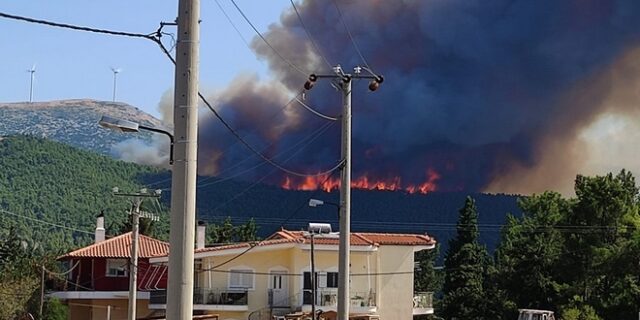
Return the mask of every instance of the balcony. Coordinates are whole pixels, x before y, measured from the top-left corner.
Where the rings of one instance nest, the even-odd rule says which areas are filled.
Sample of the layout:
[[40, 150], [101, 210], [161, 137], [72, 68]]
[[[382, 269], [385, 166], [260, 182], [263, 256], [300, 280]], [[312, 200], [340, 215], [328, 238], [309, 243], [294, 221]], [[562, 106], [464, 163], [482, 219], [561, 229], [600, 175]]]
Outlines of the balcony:
[[[214, 288], [195, 288], [193, 298], [194, 310], [209, 310], [232, 311], [244, 311], [248, 310], [248, 294], [247, 290], [243, 290]], [[167, 294], [166, 290], [150, 291], [150, 309], [165, 309], [166, 306]]]
[[434, 311], [433, 306], [433, 292], [419, 292], [414, 294], [413, 303], [413, 315], [433, 314]]
[[[372, 291], [367, 292], [350, 292], [350, 303], [351, 309], [355, 312], [367, 313], [370, 312], [375, 312], [377, 307], [376, 302], [376, 293]], [[337, 307], [337, 290], [318, 289], [317, 292], [316, 306], [326, 311], [329, 310], [335, 310]], [[303, 311], [310, 308], [312, 301], [312, 294], [311, 290], [305, 289], [303, 292]]]

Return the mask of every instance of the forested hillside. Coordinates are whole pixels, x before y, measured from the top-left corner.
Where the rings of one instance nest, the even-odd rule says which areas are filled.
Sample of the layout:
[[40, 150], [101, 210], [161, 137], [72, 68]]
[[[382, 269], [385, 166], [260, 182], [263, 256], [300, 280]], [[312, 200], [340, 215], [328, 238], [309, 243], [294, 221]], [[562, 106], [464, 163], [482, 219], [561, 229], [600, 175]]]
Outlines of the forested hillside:
[[[15, 228], [22, 237], [40, 245], [42, 249], [54, 253], [60, 253], [78, 245], [88, 243], [92, 238], [96, 215], [104, 209], [109, 233], [117, 232], [127, 219], [126, 210], [130, 207], [129, 199], [113, 197], [111, 192], [114, 185], [125, 191], [137, 191], [143, 186], [139, 183], [145, 176], [160, 173], [159, 169], [114, 160], [108, 157], [76, 149], [63, 144], [32, 137], [16, 136], [3, 138], [0, 142], [0, 211], [0, 235], [6, 235], [11, 228]], [[160, 230], [159, 235], [166, 234], [166, 230]], [[44, 222], [37, 222], [33, 218]]]
[[[144, 186], [165, 189], [162, 196], [163, 220], [155, 229], [154, 235], [163, 239], [167, 237], [167, 213], [170, 196], [170, 172], [150, 167], [123, 162], [39, 138], [18, 136], [5, 138], [0, 143], [0, 209], [5, 210], [0, 215], [1, 233], [12, 227], [18, 228], [26, 237], [42, 243], [46, 249], [62, 252], [71, 246], [88, 243], [94, 228], [95, 215], [104, 209], [109, 233], [118, 233], [127, 217], [125, 211], [129, 208], [128, 199], [113, 197], [110, 191], [117, 185], [122, 191], [135, 191]], [[331, 202], [338, 202], [338, 194], [319, 191], [288, 191], [273, 186], [206, 177], [200, 177], [198, 181], [198, 219], [219, 224], [227, 217], [231, 217], [235, 225], [245, 224], [250, 218], [255, 218], [260, 236], [264, 237], [283, 226], [292, 229], [305, 228], [308, 222], [331, 222], [337, 231], [337, 208], [331, 205], [314, 208], [307, 206], [309, 198], [316, 198]], [[429, 233], [445, 244], [455, 230], [457, 211], [467, 195], [462, 192], [419, 195], [402, 192], [353, 190], [352, 229], [359, 231], [388, 231], [392, 232]], [[471, 194], [476, 198], [480, 213], [481, 241], [494, 248], [507, 213], [519, 214], [515, 196], [503, 195]], [[36, 222], [17, 216], [24, 216], [85, 231], [85, 233]], [[160, 210], [153, 206], [152, 211]]]

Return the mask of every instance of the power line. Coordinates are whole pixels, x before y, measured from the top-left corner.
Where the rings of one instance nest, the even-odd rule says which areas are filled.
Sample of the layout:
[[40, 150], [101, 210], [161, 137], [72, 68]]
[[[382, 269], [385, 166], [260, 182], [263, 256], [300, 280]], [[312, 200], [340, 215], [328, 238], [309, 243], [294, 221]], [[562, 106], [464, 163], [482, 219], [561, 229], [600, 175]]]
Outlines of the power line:
[[[229, 125], [221, 116], [209, 103], [204, 97], [201, 93], [198, 93], [199, 96], [207, 106], [214, 114], [233, 135], [246, 147], [255, 154], [271, 165], [284, 172], [295, 176], [304, 177], [314, 177], [323, 176], [338, 169], [343, 164], [344, 160], [342, 159], [332, 167], [330, 169], [314, 174], [308, 174], [295, 171], [286, 168], [267, 157], [256, 149], [240, 136], [238, 132]], [[295, 97], [288, 102], [293, 101]]]
[[230, 0], [235, 7], [245, 20], [268, 47], [272, 49], [275, 54], [292, 68], [296, 71], [301, 74], [306, 78], [309, 73], [302, 70], [297, 66], [287, 59], [277, 50], [270, 44], [262, 34], [254, 25], [248, 18], [241, 9], [236, 3], [235, 0]]
[[242, 34], [230, 17], [224, 9], [219, 2], [219, 0], [214, 0], [216, 3], [218, 7], [231, 25], [242, 40], [249, 49], [251, 49], [249, 43], [246, 39]]
[[332, 0], [334, 5], [335, 6], [338, 13], [338, 16], [343, 25], [354, 48], [357, 53], [366, 67], [370, 70], [372, 70], [354, 39], [350, 30], [344, 19], [343, 13], [342, 12], [336, 0]]
[[319, 117], [320, 117], [327, 120], [333, 121], [337, 121], [340, 117], [341, 116], [336, 117], [332, 117], [324, 114], [318, 111], [304, 103], [304, 102], [296, 97], [295, 96], [295, 101], [297, 102], [307, 110]]
[[95, 233], [87, 231], [70, 227], [45, 221], [41, 219], [34, 218], [18, 214], [2, 209], [0, 209], [0, 212], [4, 213], [18, 217], [29, 220], [56, 227], [82, 233], [89, 234], [93, 235]]
[[[306, 143], [290, 156], [282, 162], [285, 163], [290, 160], [294, 157], [306, 147], [322, 135], [325, 131], [331, 127], [335, 123], [328, 123], [320, 127], [318, 134], [315, 137], [311, 137]], [[248, 187], [244, 190], [221, 205], [217, 206], [214, 210], [215, 211], [227, 205], [244, 194], [264, 180], [269, 176], [275, 172], [275, 168], [273, 170], [258, 180], [254, 182]], [[302, 141], [298, 143], [299, 145]], [[295, 147], [298, 145], [294, 146]]]
[[[204, 182], [214, 178], [214, 176], [207, 177], [198, 182], [198, 188], [215, 184], [225, 181], [243, 174], [252, 170], [265, 164], [264, 162], [261, 163], [246, 170], [242, 170], [241, 172], [232, 174], [231, 176], [220, 179], [211, 183], [204, 183]], [[232, 170], [240, 166], [251, 159], [249, 156], [237, 162], [230, 167], [224, 169], [220, 172], [216, 173], [216, 176], [220, 177], [222, 174]], [[272, 114], [267, 121], [270, 122], [272, 121], [286, 109], [294, 101], [289, 101], [289, 103], [285, 104], [279, 109]], [[261, 153], [267, 150], [275, 144], [275, 141], [273, 141], [266, 146], [266, 147], [262, 149]], [[239, 143], [239, 140], [235, 140], [235, 142], [227, 148], [223, 153], [224, 154], [238, 143]], [[292, 147], [273, 156], [274, 158], [289, 151], [295, 147]], [[257, 127], [255, 127], [246, 135], [254, 133], [257, 131]], [[315, 131], [311, 134], [311, 135], [315, 134]]]
[[155, 33], [145, 34], [118, 31], [88, 27], [55, 22], [44, 20], [15, 15], [0, 12], [0, 17], [27, 22], [62, 28], [75, 30], [80, 31], [99, 33], [119, 36], [123, 36], [137, 38], [142, 38], [154, 41], [156, 41], [156, 38], [154, 38]]
[[309, 39], [317, 52], [328, 66], [329, 70], [331, 70], [333, 66], [323, 54], [319, 47], [312, 37], [310, 32], [303, 21], [303, 20], [294, 2], [294, 0], [290, 0], [292, 6], [296, 14], [301, 25], [305, 31], [306, 34]]

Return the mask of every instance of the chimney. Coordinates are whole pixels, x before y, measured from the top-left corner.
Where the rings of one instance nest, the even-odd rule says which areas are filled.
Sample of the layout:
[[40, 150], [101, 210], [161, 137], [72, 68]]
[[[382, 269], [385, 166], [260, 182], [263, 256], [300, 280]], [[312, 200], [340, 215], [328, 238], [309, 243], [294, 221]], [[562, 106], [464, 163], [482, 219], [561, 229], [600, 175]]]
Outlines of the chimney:
[[102, 210], [101, 212], [97, 217], [95, 233], [95, 243], [99, 243], [105, 240], [104, 216], [104, 212]]
[[198, 221], [196, 235], [196, 249], [201, 249], [205, 248], [206, 227], [206, 225], [204, 221]]

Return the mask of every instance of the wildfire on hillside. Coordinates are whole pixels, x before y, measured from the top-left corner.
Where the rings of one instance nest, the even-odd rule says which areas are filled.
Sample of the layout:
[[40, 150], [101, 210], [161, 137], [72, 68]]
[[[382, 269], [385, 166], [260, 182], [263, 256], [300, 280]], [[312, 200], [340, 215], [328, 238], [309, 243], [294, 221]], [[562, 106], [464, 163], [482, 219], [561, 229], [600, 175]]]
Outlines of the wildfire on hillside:
[[[437, 182], [442, 176], [430, 167], [426, 172], [426, 181], [416, 184], [403, 184], [401, 177], [398, 176], [386, 179], [373, 177], [368, 174], [362, 175], [351, 180], [351, 187], [355, 189], [391, 191], [396, 191], [403, 190], [411, 194], [416, 193], [426, 194], [437, 190]], [[320, 176], [300, 178], [285, 176], [281, 184], [281, 187], [288, 190], [296, 190], [311, 191], [319, 189], [328, 192], [340, 189], [340, 177], [332, 177], [328, 175], [320, 175]]]

